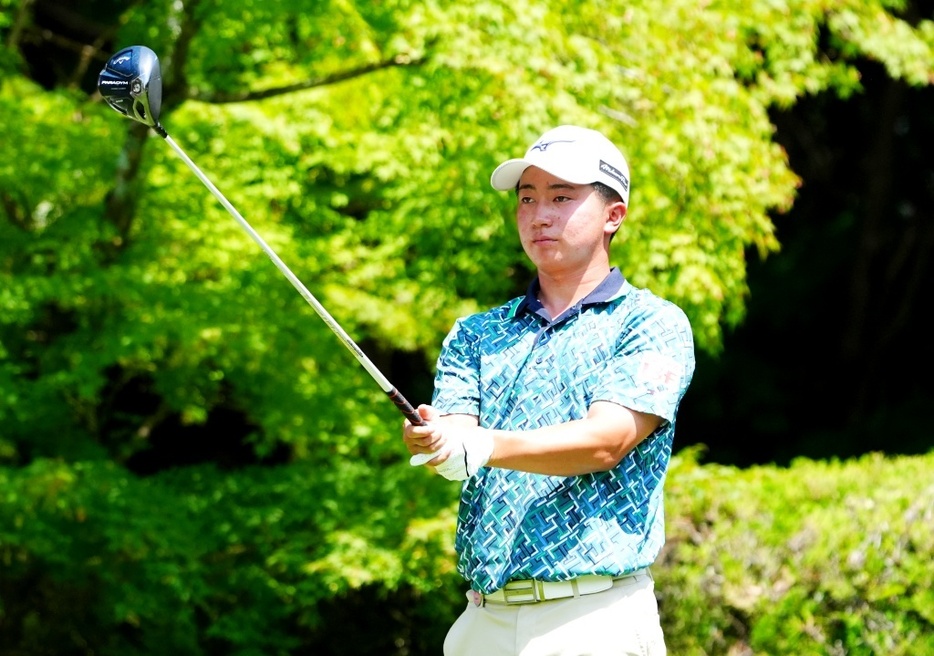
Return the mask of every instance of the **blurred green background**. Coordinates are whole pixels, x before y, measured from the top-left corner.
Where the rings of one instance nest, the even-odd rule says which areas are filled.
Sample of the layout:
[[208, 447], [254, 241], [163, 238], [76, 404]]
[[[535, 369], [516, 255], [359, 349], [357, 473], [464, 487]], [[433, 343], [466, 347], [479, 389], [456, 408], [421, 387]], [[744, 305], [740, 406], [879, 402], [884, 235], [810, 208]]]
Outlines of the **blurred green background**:
[[603, 130], [621, 146], [632, 168], [631, 208], [612, 257], [629, 279], [681, 305], [694, 326], [699, 360], [694, 382], [682, 405], [667, 499], [669, 542], [655, 570], [664, 627], [672, 654], [934, 654], [932, 432], [924, 421], [934, 399], [932, 344], [925, 323], [934, 248], [934, 27], [931, 1], [513, 2], [88, 1], [0, 0], [0, 654], [434, 654], [464, 600], [452, 547], [457, 487], [407, 464], [397, 411], [341, 344], [173, 151], [155, 133], [112, 112], [96, 93], [97, 72], [117, 49], [141, 43], [159, 54], [164, 81], [162, 124], [412, 403], [428, 402], [439, 341], [456, 318], [523, 293], [532, 273], [513, 232], [513, 199], [488, 187], [492, 168], [553, 125], [572, 122]]

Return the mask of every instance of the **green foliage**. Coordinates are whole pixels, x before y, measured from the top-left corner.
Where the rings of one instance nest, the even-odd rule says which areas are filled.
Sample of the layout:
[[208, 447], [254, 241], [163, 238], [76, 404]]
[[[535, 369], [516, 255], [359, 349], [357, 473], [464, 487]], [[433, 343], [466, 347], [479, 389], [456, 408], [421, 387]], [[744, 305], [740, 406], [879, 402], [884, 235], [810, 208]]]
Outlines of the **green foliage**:
[[[297, 466], [251, 469], [233, 474], [209, 466], [180, 470], [141, 480], [112, 465], [37, 461], [27, 467], [0, 471], [0, 559], [4, 569], [0, 584], [0, 652], [25, 647], [68, 651], [83, 643], [104, 654], [196, 653], [286, 653], [323, 630], [318, 609], [329, 599], [368, 586], [389, 590], [408, 586], [415, 596], [435, 590], [452, 572], [453, 511], [436, 511], [451, 502], [452, 490], [439, 477], [426, 482], [423, 471], [396, 465], [374, 476], [365, 464], [347, 461], [336, 467]], [[423, 494], [407, 500], [392, 493], [398, 487], [414, 488], [418, 484]]]
[[[161, 55], [166, 90], [162, 121], [173, 136], [346, 329], [383, 368], [399, 353], [429, 370], [442, 336], [455, 318], [522, 292], [531, 274], [512, 226], [513, 198], [488, 188], [489, 171], [552, 124], [574, 122], [601, 128], [620, 142], [633, 167], [632, 208], [613, 257], [631, 280], [679, 303], [690, 316], [699, 348], [718, 352], [723, 328], [741, 322], [745, 309], [747, 253], [766, 255], [778, 249], [769, 214], [789, 208], [798, 180], [773, 138], [768, 109], [828, 88], [844, 95], [858, 89], [851, 58], [875, 57], [914, 84], [931, 71], [929, 23], [911, 27], [877, 3], [841, 3], [832, 10], [814, 0], [782, 3], [670, 3], [662, 13], [652, 4], [581, 3], [571, 12], [565, 3], [522, 5], [493, 0], [475, 3], [318, 3], [311, 13], [303, 2], [148, 3], [125, 10], [118, 33], [120, 43], [147, 43]], [[0, 408], [2, 453], [22, 463], [34, 456], [99, 457], [99, 445], [120, 462], [146, 447], [149, 430], [171, 415], [188, 425], [203, 424], [217, 407], [237, 407], [257, 429], [248, 437], [260, 456], [285, 444], [298, 459], [328, 460], [332, 442], [354, 452], [393, 419], [373, 383], [170, 148], [106, 108], [71, 91], [45, 91], [14, 74], [0, 88], [8, 145], [0, 157], [0, 188], [6, 220], [0, 221], [0, 377], [10, 403]], [[157, 399], [148, 410], [127, 407], [122, 395], [141, 386]], [[220, 104], [231, 93], [270, 93], [264, 100]], [[835, 47], [831, 58], [818, 47], [821, 31]], [[304, 81], [306, 90], [275, 93]]]
[[[365, 463], [347, 459], [327, 468], [300, 464], [227, 472], [211, 466], [192, 467], [139, 480], [114, 465], [37, 461], [25, 468], [0, 470], [0, 650], [73, 651], [82, 643], [103, 654], [186, 653], [279, 654], [342, 643], [344, 654], [369, 653], [378, 634], [381, 653], [437, 653], [445, 631], [463, 605], [463, 584], [453, 568], [454, 486], [402, 464], [385, 467], [376, 476]], [[787, 469], [764, 467], [745, 470], [697, 464], [693, 453], [676, 456], [667, 484], [668, 544], [654, 570], [669, 650], [679, 654], [934, 654], [931, 556], [934, 551], [934, 489], [931, 479], [934, 455], [888, 459], [874, 455], [849, 463], [800, 461]], [[355, 647], [339, 640], [348, 630], [362, 635]], [[346, 624], [327, 624], [337, 616]]]
[[[48, 89], [28, 79], [23, 33], [33, 19], [28, 3], [0, 0], [0, 117], [0, 464], [0, 586], [0, 639], [27, 649], [85, 639], [102, 653], [284, 652], [321, 639], [325, 605], [369, 591], [406, 598], [411, 616], [438, 622], [437, 598], [453, 611], [461, 601], [451, 556], [452, 488], [405, 466], [397, 413], [340, 343], [169, 147], [71, 83], [77, 68]], [[117, 46], [147, 44], [161, 56], [166, 92], [161, 122], [386, 374], [430, 370], [442, 336], [457, 317], [523, 292], [532, 273], [515, 236], [512, 196], [489, 189], [489, 172], [551, 125], [574, 122], [602, 129], [621, 144], [633, 171], [632, 209], [613, 253], [626, 276], [685, 307], [702, 350], [718, 353], [724, 329], [741, 321], [746, 307], [746, 257], [778, 252], [771, 216], [791, 206], [799, 180], [773, 138], [768, 112], [812, 93], [859, 94], [856, 59], [881, 61], [891, 76], [916, 85], [931, 84], [934, 26], [900, 19], [899, 6], [882, 0], [669, 3], [561, 2], [299, 2], [295, 0], [169, 3], [164, 0], [109, 8]], [[890, 591], [854, 576], [825, 589], [818, 579], [804, 579], [774, 604], [751, 592], [742, 575], [782, 581], [774, 561], [716, 561], [741, 588], [679, 587], [691, 610], [711, 598], [726, 601], [713, 612], [666, 613], [684, 653], [739, 642], [794, 646], [801, 626], [844, 646], [903, 639], [923, 627], [926, 575], [908, 553]], [[171, 469], [141, 480], [127, 470], [171, 429], [203, 425], [223, 410], [239, 412], [250, 463], [275, 461], [278, 467]], [[878, 575], [877, 546], [846, 530], [835, 547], [857, 553]], [[815, 552], [778, 548], [792, 571], [817, 572], [825, 543]], [[731, 553], [745, 556], [743, 536], [724, 535]], [[400, 641], [418, 641], [403, 618]]]
[[934, 485], [931, 477], [934, 453], [921, 457], [886, 458], [874, 454], [849, 463], [799, 461], [787, 470], [764, 466], [746, 470], [698, 464], [687, 454], [677, 459], [667, 481], [668, 541], [656, 578], [671, 652], [685, 655], [731, 653], [777, 654], [934, 655], [934, 574], [929, 566], [934, 550]]

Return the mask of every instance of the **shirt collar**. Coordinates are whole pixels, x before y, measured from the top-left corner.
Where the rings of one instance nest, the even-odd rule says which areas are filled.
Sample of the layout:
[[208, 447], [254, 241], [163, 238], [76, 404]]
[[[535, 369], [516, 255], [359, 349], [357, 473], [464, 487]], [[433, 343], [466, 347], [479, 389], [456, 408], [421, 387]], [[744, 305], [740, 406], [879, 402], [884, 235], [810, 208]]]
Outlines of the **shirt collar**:
[[[609, 273], [597, 287], [574, 306], [581, 308], [585, 306], [609, 302], [622, 295], [627, 291], [628, 284], [618, 268], [613, 266]], [[515, 303], [509, 315], [512, 319], [524, 312], [537, 313], [544, 308], [538, 298], [538, 294], [540, 290], [540, 282], [536, 276], [529, 285], [525, 296]]]

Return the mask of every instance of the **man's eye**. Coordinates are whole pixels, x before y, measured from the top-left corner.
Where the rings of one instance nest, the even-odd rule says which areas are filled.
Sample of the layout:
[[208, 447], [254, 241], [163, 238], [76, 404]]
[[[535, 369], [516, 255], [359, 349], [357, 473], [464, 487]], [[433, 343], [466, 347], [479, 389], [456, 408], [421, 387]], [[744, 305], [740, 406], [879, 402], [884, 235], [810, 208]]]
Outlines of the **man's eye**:
[[555, 198], [555, 202], [565, 202], [571, 200], [570, 197], [564, 196], [559, 196]]

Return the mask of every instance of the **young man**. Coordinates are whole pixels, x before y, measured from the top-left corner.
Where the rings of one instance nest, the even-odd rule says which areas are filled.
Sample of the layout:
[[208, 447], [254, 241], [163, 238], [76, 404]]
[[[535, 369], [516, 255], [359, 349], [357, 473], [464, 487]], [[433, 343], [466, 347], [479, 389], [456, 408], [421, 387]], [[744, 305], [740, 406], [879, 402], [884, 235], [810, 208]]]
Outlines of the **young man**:
[[459, 571], [470, 584], [467, 608], [450, 629], [443, 647], [445, 656], [665, 654], [665, 649], [650, 570], [664, 541], [663, 485], [671, 453], [677, 409], [695, 370], [692, 328], [677, 306], [631, 284], [609, 262], [610, 242], [627, 215], [630, 170], [620, 150], [598, 131], [563, 125], [543, 134], [520, 159], [506, 161], [492, 172], [492, 187], [517, 192], [516, 218], [522, 246], [538, 272], [525, 295], [487, 312], [460, 319], [445, 339], [439, 359], [432, 404], [418, 407], [426, 426], [405, 423], [403, 437], [411, 454], [436, 454], [428, 464], [448, 479], [463, 481], [456, 539]]

